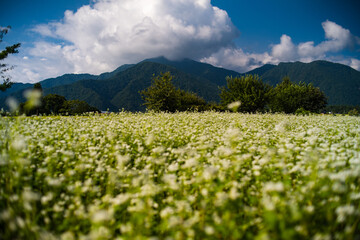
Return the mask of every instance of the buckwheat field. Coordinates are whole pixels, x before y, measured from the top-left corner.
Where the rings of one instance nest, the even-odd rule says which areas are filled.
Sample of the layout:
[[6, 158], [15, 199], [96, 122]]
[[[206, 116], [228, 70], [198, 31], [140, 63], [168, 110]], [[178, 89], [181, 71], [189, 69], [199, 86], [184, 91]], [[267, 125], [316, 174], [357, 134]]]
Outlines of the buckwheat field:
[[122, 112], [117, 114], [68, 117], [1, 117], [0, 123], [0, 239], [199, 239], [325, 239], [360, 239], [360, 117], [320, 115], [304, 116], [267, 114], [207, 113], [130, 113]]

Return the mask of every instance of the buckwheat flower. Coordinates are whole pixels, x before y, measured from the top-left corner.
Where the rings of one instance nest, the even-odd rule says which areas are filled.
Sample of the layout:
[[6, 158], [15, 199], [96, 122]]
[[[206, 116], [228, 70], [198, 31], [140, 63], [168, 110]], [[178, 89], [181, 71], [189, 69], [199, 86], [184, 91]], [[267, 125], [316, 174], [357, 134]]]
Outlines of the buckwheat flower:
[[330, 240], [332, 239], [331, 235], [328, 234], [316, 233], [314, 237], [313, 236], [313, 240]]
[[128, 223], [120, 225], [120, 229], [122, 233], [129, 233], [133, 232], [133, 227], [131, 223], [129, 221]]
[[26, 105], [25, 103], [25, 108], [30, 109], [32, 108], [41, 106], [41, 100], [42, 92], [38, 90], [34, 89], [30, 89], [32, 90], [25, 91], [24, 94], [24, 95], [27, 100]]
[[19, 107], [19, 103], [15, 98], [11, 97], [9, 97], [6, 101], [6, 103], [9, 108], [11, 112], [15, 112], [17, 111]]
[[26, 143], [23, 136], [19, 136], [15, 138], [11, 143], [11, 147], [16, 151], [21, 151], [26, 148]]
[[176, 226], [181, 224], [182, 223], [182, 219], [178, 216], [175, 216], [173, 215], [169, 217], [168, 222], [168, 228], [172, 228]]
[[178, 170], [179, 168], [179, 164], [177, 162], [170, 164], [168, 167], [168, 169], [170, 172], [174, 172]]
[[309, 205], [305, 207], [304, 206], [304, 210], [308, 213], [310, 213], [310, 214], [314, 212], [314, 208], [315, 209], [313, 205]]
[[332, 190], [337, 193], [343, 193], [347, 191], [347, 188], [345, 184], [339, 182], [335, 182], [332, 186]]
[[92, 230], [89, 235], [90, 237], [90, 239], [111, 239], [111, 232], [108, 228], [104, 226], [99, 226], [101, 227], [97, 228], [92, 229]]
[[351, 193], [350, 196], [351, 199], [354, 200], [359, 200], [360, 198], [360, 193]]
[[337, 217], [337, 222], [341, 222], [339, 223], [345, 222], [347, 216], [349, 216], [353, 215], [356, 211], [355, 207], [352, 205], [343, 205], [345, 206], [341, 206], [337, 207], [336, 211]]
[[63, 233], [60, 237], [61, 240], [74, 240], [76, 239], [74, 233], [68, 231], [68, 232]]
[[229, 192], [229, 197], [232, 201], [233, 200], [237, 199], [240, 195], [238, 192], [236, 187], [232, 187]]
[[205, 197], [209, 196], [208, 195], [208, 189], [204, 188], [201, 189], [201, 194]]
[[150, 134], [146, 137], [145, 144], [148, 146], [152, 145], [155, 139], [155, 138], [153, 134]]
[[175, 213], [174, 212], [173, 208], [172, 208], [168, 206], [166, 207], [162, 210], [161, 209], [160, 214], [161, 218], [166, 218], [171, 215]]
[[177, 176], [174, 174], [164, 174], [163, 178], [162, 178], [165, 183], [170, 189], [175, 190], [179, 189], [179, 187], [177, 181]]
[[131, 195], [127, 193], [122, 193], [124, 194], [120, 194], [110, 200], [114, 205], [121, 205], [126, 202], [131, 198]]
[[284, 190], [284, 186], [282, 182], [266, 182], [263, 188], [264, 193], [265, 192], [283, 192]]
[[46, 204], [53, 199], [53, 194], [52, 192], [48, 192], [47, 194], [41, 197], [41, 202], [42, 204]]
[[234, 112], [236, 112], [241, 105], [241, 102], [240, 101], [236, 101], [232, 103], [231, 103], [227, 106], [228, 108], [229, 109], [233, 111]]
[[92, 214], [92, 218], [91, 219], [94, 223], [98, 223], [108, 221], [112, 219], [112, 213], [111, 211], [103, 210], [100, 210], [96, 211], [96, 212]]
[[215, 204], [214, 202], [215, 206], [221, 206], [225, 204], [228, 199], [228, 194], [227, 194], [223, 192], [217, 192], [216, 195]]
[[145, 184], [145, 185], [141, 187], [141, 193], [140, 191], [139, 196], [152, 196], [157, 194], [158, 190], [157, 186], [151, 183], [149, 183]]
[[215, 232], [214, 228], [211, 226], [205, 226], [205, 229], [204, 230], [207, 235], [213, 235]]
[[188, 159], [184, 162], [186, 163], [182, 165], [182, 168], [190, 168], [194, 167], [198, 165], [198, 161], [194, 158], [189, 158], [191, 159]]
[[26, 201], [30, 202], [32, 201], [36, 201], [40, 199], [40, 195], [32, 191], [31, 188], [27, 187], [25, 187], [23, 191], [22, 196], [23, 200]]

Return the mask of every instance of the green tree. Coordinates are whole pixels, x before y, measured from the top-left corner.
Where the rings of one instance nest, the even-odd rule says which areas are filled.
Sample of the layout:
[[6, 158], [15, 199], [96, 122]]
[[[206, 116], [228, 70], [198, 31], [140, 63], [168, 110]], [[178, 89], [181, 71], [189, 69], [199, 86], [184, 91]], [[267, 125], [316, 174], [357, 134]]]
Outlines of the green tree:
[[355, 109], [350, 110], [348, 113], [349, 116], [359, 116], [359, 111], [358, 113], [357, 109], [353, 108]]
[[209, 109], [205, 100], [194, 93], [193, 93], [179, 89], [178, 88], [178, 93], [177, 93], [180, 100], [180, 104], [177, 110], [180, 111], [194, 110], [203, 111]]
[[305, 83], [301, 82], [298, 84], [291, 82], [289, 77], [284, 77], [281, 83], [277, 84], [275, 88], [272, 89], [270, 93], [270, 102], [269, 106], [272, 111], [276, 112], [295, 113], [298, 109], [301, 109], [312, 112], [318, 112], [326, 107], [327, 101], [325, 94], [318, 88], [315, 87], [311, 84], [306, 85]]
[[55, 94], [48, 94], [47, 96], [43, 97], [42, 101], [43, 103], [43, 112], [46, 114], [59, 114], [61, 109], [65, 108], [64, 107], [64, 103], [66, 102], [66, 98], [63, 96]]
[[[0, 76], [3, 82], [0, 85], [0, 91], [6, 91], [7, 88], [10, 88], [12, 84], [10, 76], [9, 76], [5, 73], [13, 68], [13, 66], [9, 66], [8, 64], [0, 63]], [[5, 49], [0, 52], [0, 61], [2, 61], [6, 58], [7, 58], [9, 54], [13, 54], [18, 53], [18, 49], [21, 45], [22, 44], [18, 43], [11, 46], [7, 46]], [[2, 41], [3, 37], [7, 34], [11, 27], [9, 26], [7, 27], [0, 27], [0, 44]]]
[[149, 110], [160, 111], [166, 111], [170, 112], [192, 110], [196, 109], [201, 110], [205, 109], [206, 101], [193, 93], [178, 89], [173, 85], [172, 81], [173, 77], [169, 72], [165, 72], [167, 73], [162, 73], [158, 76], [154, 76], [152, 80], [152, 85], [148, 88], [140, 92], [144, 101], [145, 101], [145, 105]]
[[97, 108], [90, 106], [87, 102], [79, 100], [67, 100], [69, 101], [65, 101], [63, 105], [63, 108], [58, 111], [63, 114], [75, 115], [84, 113], [89, 112], [100, 112]]
[[268, 94], [271, 88], [270, 85], [266, 84], [256, 75], [245, 75], [247, 76], [238, 77], [234, 78], [229, 76], [226, 80], [228, 85], [220, 88], [221, 91], [220, 96], [221, 100], [221, 104], [225, 107], [234, 102], [240, 102], [240, 106], [236, 109], [241, 112], [250, 112], [263, 111], [268, 101]]
[[176, 87], [172, 84], [173, 75], [172, 77], [169, 71], [165, 73], [161, 73], [160, 76], [153, 77], [152, 81], [152, 85], [147, 89], [140, 92], [144, 101], [145, 101], [145, 105], [148, 109], [156, 111], [164, 111], [175, 112], [179, 106], [180, 102], [177, 93], [178, 93]]

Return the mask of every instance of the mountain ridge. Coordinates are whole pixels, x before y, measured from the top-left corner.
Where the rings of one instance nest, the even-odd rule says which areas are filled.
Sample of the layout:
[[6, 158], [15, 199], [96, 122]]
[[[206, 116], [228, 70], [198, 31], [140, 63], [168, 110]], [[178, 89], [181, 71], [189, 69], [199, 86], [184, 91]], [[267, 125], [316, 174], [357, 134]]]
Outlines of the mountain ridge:
[[[122, 109], [133, 111], [143, 111], [145, 108], [139, 92], [151, 85], [152, 76], [169, 71], [174, 77], [174, 85], [179, 88], [196, 93], [208, 101], [219, 102], [219, 87], [226, 85], [226, 76], [243, 76], [247, 74], [257, 74], [266, 82], [273, 86], [280, 82], [284, 76], [289, 76], [292, 81], [310, 83], [324, 91], [328, 97], [330, 105], [360, 105], [360, 72], [344, 65], [325, 61], [316, 61], [309, 63], [294, 62], [275, 65], [268, 64], [243, 74], [237, 72], [188, 59], [172, 61], [163, 57], [144, 59], [137, 64], [124, 64], [113, 71], [98, 75], [84, 74], [65, 74], [59, 77], [40, 81], [45, 95], [51, 93], [65, 96], [69, 100], [76, 99], [83, 100], [102, 110], [108, 109], [115, 111]], [[7, 96], [12, 96], [20, 102], [24, 102], [23, 93], [27, 88], [32, 88], [32, 84], [14, 84], [15, 88], [0, 96], [0, 107], [5, 107], [5, 100]]]

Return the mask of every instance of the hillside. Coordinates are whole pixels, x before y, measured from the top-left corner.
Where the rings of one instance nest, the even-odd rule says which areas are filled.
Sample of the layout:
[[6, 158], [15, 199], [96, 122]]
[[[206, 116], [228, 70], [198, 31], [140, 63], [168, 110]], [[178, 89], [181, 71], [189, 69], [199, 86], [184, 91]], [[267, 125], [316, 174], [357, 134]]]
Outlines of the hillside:
[[[225, 85], [226, 81], [226, 76], [235, 76], [240, 75], [239, 73], [221, 68], [187, 59], [180, 61], [170, 61], [162, 57], [159, 58], [147, 59], [135, 65], [124, 65], [110, 73], [104, 73], [98, 76], [86, 74], [67, 74], [57, 78], [41, 81], [45, 95], [52, 93], [65, 96], [68, 100], [75, 99], [84, 100], [91, 105], [103, 110], [109, 109], [115, 111], [122, 109], [133, 111], [140, 111], [145, 110], [139, 91], [145, 89], [150, 86], [153, 75], [158, 75], [162, 72], [170, 71], [174, 78], [174, 84], [179, 88], [196, 93], [208, 101], [219, 102], [219, 85]], [[21, 91], [16, 91], [9, 94], [20, 101], [24, 101], [23, 96], [24, 87]], [[1, 107], [5, 107], [5, 98], [0, 99]], [[27, 84], [27, 88], [31, 88], [32, 85]]]
[[163, 57], [158, 57], [160, 58], [156, 58], [144, 60], [144, 62], [153, 62], [171, 66], [179, 70], [192, 75], [200, 77], [205, 78], [219, 86], [222, 86], [226, 84], [226, 76], [231, 76], [235, 77], [241, 75], [240, 73], [230, 70], [213, 66], [209, 64], [205, 63], [198, 62], [190, 59], [185, 59], [181, 61], [171, 61]]
[[269, 65], [271, 66], [266, 65], [258, 69], [253, 70], [249, 73], [256, 73], [266, 82], [274, 86], [281, 81], [284, 76], [289, 76], [292, 81], [298, 83], [298, 82], [313, 83], [313, 85], [320, 88], [328, 97], [328, 105], [360, 105], [360, 72], [348, 66], [336, 63], [325, 61], [315, 61], [310, 63], [303, 63], [299, 62], [289, 63], [281, 63], [277, 66]]
[[[65, 96], [68, 100], [75, 99], [83, 100], [102, 110], [108, 109], [115, 111], [122, 109], [133, 111], [141, 111], [145, 109], [139, 92], [151, 85], [152, 76], [169, 71], [174, 77], [174, 84], [181, 89], [194, 92], [208, 101], [219, 102], [219, 86], [225, 86], [227, 76], [237, 76], [242, 75], [236, 72], [187, 59], [180, 61], [171, 61], [160, 57], [145, 60], [137, 64], [124, 65], [111, 72], [98, 75], [82, 74], [66, 74], [60, 77], [45, 80], [41, 82], [45, 94], [53, 93]], [[281, 63], [277, 66], [268, 64], [244, 74], [257, 74], [266, 82], [274, 86], [281, 81], [284, 76], [289, 76], [293, 82], [306, 82], [318, 87], [328, 96], [328, 105], [360, 105], [360, 72], [344, 65], [323, 61], [317, 61], [310, 63]], [[0, 108], [6, 108], [5, 100], [9, 95], [24, 102], [23, 93], [25, 89], [32, 88], [32, 84], [24, 84], [16, 83], [4, 93], [0, 93]]]
[[[132, 64], [127, 64], [121, 66], [115, 70], [111, 72], [103, 73], [99, 75], [83, 74], [65, 74], [61, 76], [55, 78], [51, 78], [40, 81], [42, 88], [45, 90], [59, 86], [62, 86], [75, 83], [82, 80], [103, 80], [112, 77], [117, 74], [133, 66]], [[14, 83], [11, 88], [8, 89], [4, 92], [0, 92], [0, 108], [8, 109], [5, 103], [7, 98], [10, 96], [16, 99], [20, 102], [25, 101], [24, 92], [29, 89], [33, 88], [33, 84], [27, 83]]]
[[145, 110], [139, 91], [145, 89], [151, 85], [151, 80], [154, 74], [159, 75], [160, 73], [169, 71], [174, 77], [174, 85], [182, 89], [194, 92], [208, 101], [219, 101], [219, 92], [218, 85], [203, 77], [191, 75], [168, 65], [152, 62], [144, 61], [113, 76], [104, 80], [88, 80], [78, 81], [72, 84], [55, 87], [44, 90], [44, 94], [54, 93], [62, 95], [69, 99], [78, 99], [86, 101], [91, 105], [103, 110], [109, 109], [113, 111], [117, 111], [123, 108], [132, 111], [140, 111]]

